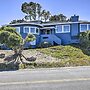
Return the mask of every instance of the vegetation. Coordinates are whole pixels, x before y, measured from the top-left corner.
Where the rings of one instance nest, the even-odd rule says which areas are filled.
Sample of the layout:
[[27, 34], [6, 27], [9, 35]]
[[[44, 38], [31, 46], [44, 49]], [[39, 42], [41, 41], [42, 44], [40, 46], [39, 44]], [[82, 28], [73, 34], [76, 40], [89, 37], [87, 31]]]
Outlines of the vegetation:
[[87, 32], [83, 32], [81, 33], [79, 39], [80, 37], [80, 45], [86, 48], [90, 48], [90, 31], [85, 31]]
[[51, 46], [53, 45], [49, 42], [43, 41], [45, 42], [42, 42], [38, 45], [36, 46], [39, 48], [46, 48]]
[[[56, 66], [77, 66], [90, 65], [90, 56], [87, 55], [87, 53], [90, 53], [87, 48], [87, 51], [85, 48], [81, 48], [81, 46], [79, 45], [68, 45], [66, 46], [57, 46], [46, 48], [39, 49], [37, 50], [45, 54], [50, 55], [53, 57], [60, 59], [60, 60]], [[54, 64], [57, 63], [56, 61]]]
[[26, 3], [28, 2], [24, 2], [21, 7], [21, 11], [26, 14], [24, 18], [19, 20], [14, 20], [10, 22], [10, 24], [19, 23], [26, 22], [24, 21], [38, 20], [42, 20], [43, 22], [52, 21], [50, 22], [57, 21], [63, 22], [68, 20], [66, 20], [67, 18], [65, 15], [61, 14], [56, 15], [52, 15], [51, 12], [44, 9], [42, 7], [39, 3], [32, 2]]
[[11, 24], [20, 23], [25, 22], [22, 18], [21, 20], [14, 20], [9, 23]]
[[79, 66], [90, 66], [90, 58], [89, 54], [88, 56], [86, 52], [90, 53], [87, 49], [84, 48], [79, 45], [68, 45], [66, 46], [56, 46], [47, 48], [43, 48], [37, 49], [36, 50], [44, 54], [50, 55], [55, 58], [57, 58], [57, 60], [52, 62], [53, 61], [49, 62], [34, 62], [26, 64], [20, 64], [19, 67], [20, 69], [31, 68], [47, 68], [60, 67], [64, 67]]
[[[37, 52], [43, 53], [42, 55], [52, 56], [52, 57], [57, 58], [57, 59], [53, 61], [48, 59], [47, 61], [43, 61], [43, 60], [39, 62], [40, 61], [36, 62], [38, 61], [27, 63], [22, 63], [16, 66], [16, 64], [13, 68], [12, 65], [14, 64], [9, 64], [9, 66], [4, 64], [4, 66], [0, 64], [0, 68], [4, 68], [6, 69], [7, 67], [11, 69], [15, 69], [14, 68], [18, 69], [33, 68], [46, 68], [59, 67], [63, 67], [78, 66], [90, 66], [90, 50], [86, 48], [81, 46], [82, 45], [68, 45], [66, 46], [56, 46], [45, 48], [43, 48], [35, 49]], [[31, 48], [30, 50], [27, 51], [29, 52], [31, 51], [32, 52]], [[34, 48], [33, 50], [34, 52]]]
[[24, 44], [27, 42], [29, 42], [35, 40], [35, 36], [31, 34], [28, 34], [26, 38], [24, 40], [22, 37], [19, 33], [17, 33], [15, 28], [11, 27], [1, 27], [0, 30], [0, 42], [1, 44], [5, 44], [6, 46], [10, 48], [14, 51], [14, 55], [12, 55], [13, 61], [15, 63], [19, 62], [18, 61], [19, 59], [22, 64], [23, 62], [22, 57], [24, 57], [26, 59], [24, 55], [23, 56], [22, 52], [24, 48]]
[[66, 19], [67, 17], [62, 14], [58, 14], [60, 15], [55, 15], [51, 16], [49, 20], [53, 22], [54, 21], [55, 21], [58, 22], [56, 21], [63, 22], [68, 21]]
[[[45, 10], [42, 10], [42, 6], [38, 3], [31, 2], [29, 3], [26, 2], [22, 4], [21, 8], [22, 12], [26, 13], [28, 15], [26, 17], [29, 17], [30, 20], [34, 20], [38, 19], [39, 20], [44, 19], [45, 21], [48, 20], [49, 16], [50, 16], [50, 12]], [[26, 19], [27, 18], [25, 18], [25, 19]]]

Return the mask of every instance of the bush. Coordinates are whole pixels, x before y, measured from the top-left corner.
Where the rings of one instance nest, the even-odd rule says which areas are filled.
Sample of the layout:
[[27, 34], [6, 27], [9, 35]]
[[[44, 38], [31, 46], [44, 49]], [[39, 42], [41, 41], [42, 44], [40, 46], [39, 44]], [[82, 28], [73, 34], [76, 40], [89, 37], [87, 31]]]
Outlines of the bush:
[[24, 64], [19, 64], [19, 69], [25, 69], [26, 67], [26, 65]]
[[19, 65], [17, 64], [10, 64], [0, 63], [0, 71], [7, 71], [14, 70], [18, 70], [19, 69]]
[[51, 46], [53, 45], [49, 42], [43, 41], [45, 42], [40, 43], [37, 47], [42, 48], [46, 48]]

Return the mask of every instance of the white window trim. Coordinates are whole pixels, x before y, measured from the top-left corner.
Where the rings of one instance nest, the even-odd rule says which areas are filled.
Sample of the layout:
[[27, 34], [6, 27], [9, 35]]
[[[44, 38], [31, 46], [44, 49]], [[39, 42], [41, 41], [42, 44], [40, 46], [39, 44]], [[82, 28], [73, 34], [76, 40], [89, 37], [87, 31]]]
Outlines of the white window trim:
[[31, 46], [32, 45], [36, 45], [36, 40], [29, 42]]
[[[61, 25], [61, 27], [62, 31], [59, 31], [57, 32], [57, 30], [56, 31], [56, 33], [64, 33], [70, 33], [70, 25]], [[64, 31], [64, 26], [69, 26], [69, 31]], [[57, 29], [57, 25], [55, 28], [56, 29]]]
[[[55, 28], [55, 32], [58, 33], [63, 33], [61, 31], [57, 31], [58, 27], [57, 25]], [[61, 27], [62, 30], [62, 25], [60, 25]]]
[[[40, 34], [38, 33], [40, 32], [36, 33], [36, 31], [37, 27], [25, 26], [24, 25], [23, 33], [27, 33], [25, 32], [25, 28], [29, 28], [29, 33], [34, 34]], [[34, 33], [31, 33], [31, 28], [35, 28], [35, 29]], [[39, 28], [38, 27], [38, 29], [39, 29]]]
[[85, 31], [81, 30], [81, 26], [83, 25], [87, 25], [87, 27], [86, 31], [89, 29], [89, 28], [88, 24], [84, 24], [80, 24], [80, 32], [85, 32]]
[[20, 27], [14, 27], [19, 30], [19, 34], [20, 32]]
[[[62, 32], [65, 33], [69, 33], [70, 31], [70, 25], [62, 25]], [[64, 31], [64, 26], [69, 26], [69, 31]]]
[[90, 30], [89, 27], [90, 24], [86, 24], [89, 26], [87, 26], [87, 30]]
[[30, 27], [30, 34], [31, 32], [31, 28], [35, 28], [35, 29], [34, 33], [31, 34], [38, 34], [36, 32], [36, 28], [38, 27]]
[[25, 28], [29, 28], [29, 34], [30, 32], [30, 27], [28, 26], [24, 26], [23, 33], [27, 33], [25, 32]]

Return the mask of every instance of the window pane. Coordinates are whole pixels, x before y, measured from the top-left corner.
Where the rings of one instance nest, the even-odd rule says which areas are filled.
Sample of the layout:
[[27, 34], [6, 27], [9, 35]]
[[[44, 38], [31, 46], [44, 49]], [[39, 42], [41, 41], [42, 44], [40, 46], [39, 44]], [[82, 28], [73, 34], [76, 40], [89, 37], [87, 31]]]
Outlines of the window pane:
[[24, 27], [25, 33], [29, 33], [29, 27], [25, 27], [25, 29]]
[[89, 23], [88, 28], [90, 31], [90, 25]]
[[56, 28], [56, 33], [62, 32], [62, 25], [58, 25]]
[[70, 29], [68, 25], [64, 26], [66, 25], [63, 26], [63, 31], [66, 32], [70, 32]]
[[16, 27], [16, 32], [19, 33], [20, 33], [20, 27]]
[[39, 33], [39, 29], [37, 27], [36, 32], [37, 33]]
[[30, 28], [30, 32], [33, 33], [35, 33], [35, 28]]
[[79, 30], [83, 31], [86, 31], [87, 29], [87, 24], [83, 25], [81, 25], [81, 29]]
[[36, 40], [32, 41], [31, 40], [30, 45], [36, 45]]

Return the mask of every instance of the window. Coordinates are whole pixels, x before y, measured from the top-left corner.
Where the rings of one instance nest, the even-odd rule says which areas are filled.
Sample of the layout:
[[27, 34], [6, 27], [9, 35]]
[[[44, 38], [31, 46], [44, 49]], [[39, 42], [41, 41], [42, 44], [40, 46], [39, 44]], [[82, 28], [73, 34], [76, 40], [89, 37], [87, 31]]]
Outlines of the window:
[[24, 27], [24, 33], [29, 33], [29, 27]]
[[24, 29], [24, 33], [28, 33], [37, 34], [39, 33], [39, 29], [35, 27], [25, 26]]
[[30, 33], [34, 33], [33, 34], [35, 33], [35, 28], [30, 28]]
[[56, 33], [63, 33], [70, 32], [70, 25], [60, 25], [56, 26]]
[[43, 37], [43, 39], [47, 39], [49, 37]]
[[88, 24], [88, 30], [90, 30], [90, 24]]
[[36, 45], [36, 40], [32, 41], [31, 40], [30, 45]]
[[70, 25], [63, 25], [63, 32], [70, 32]]
[[56, 33], [61, 33], [62, 31], [62, 25], [57, 25], [56, 28]]
[[87, 30], [88, 29], [87, 26], [89, 25], [85, 24], [81, 24], [80, 27], [80, 31], [82, 32]]
[[36, 28], [36, 33], [39, 33], [39, 28]]
[[19, 33], [20, 33], [20, 27], [14, 27], [16, 28], [16, 32]]

